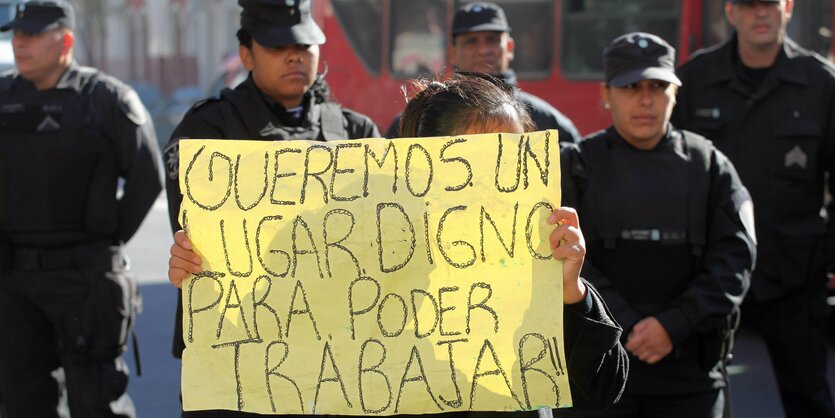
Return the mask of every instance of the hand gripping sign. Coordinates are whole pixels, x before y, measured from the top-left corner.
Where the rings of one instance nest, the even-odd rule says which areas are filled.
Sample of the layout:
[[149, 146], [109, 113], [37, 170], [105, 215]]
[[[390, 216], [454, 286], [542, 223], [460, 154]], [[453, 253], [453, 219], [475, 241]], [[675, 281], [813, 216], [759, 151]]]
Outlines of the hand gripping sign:
[[180, 145], [181, 222], [203, 262], [203, 271], [183, 284], [185, 351], [183, 357], [183, 403], [186, 410], [223, 409], [275, 414], [393, 415], [472, 410], [508, 411], [571, 405], [562, 339], [562, 263], [551, 259], [548, 238], [553, 227], [545, 221], [560, 199], [559, 153], [556, 130], [525, 134], [497, 134], [413, 139], [318, 142], [296, 141], [281, 142], [184, 140]]

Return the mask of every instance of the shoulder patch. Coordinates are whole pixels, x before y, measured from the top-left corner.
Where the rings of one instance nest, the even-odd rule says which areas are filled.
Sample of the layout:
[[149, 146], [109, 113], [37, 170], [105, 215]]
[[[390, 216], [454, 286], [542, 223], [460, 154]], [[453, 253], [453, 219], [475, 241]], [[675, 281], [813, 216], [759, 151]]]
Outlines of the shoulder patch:
[[167, 176], [173, 181], [177, 181], [179, 173], [179, 139], [172, 141], [164, 148], [163, 157]]

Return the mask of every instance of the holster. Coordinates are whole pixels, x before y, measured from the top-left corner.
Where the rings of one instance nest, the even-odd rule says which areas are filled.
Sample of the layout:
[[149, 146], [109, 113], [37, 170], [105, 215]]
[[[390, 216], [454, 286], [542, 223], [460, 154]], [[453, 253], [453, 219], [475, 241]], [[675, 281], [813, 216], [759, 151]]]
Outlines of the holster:
[[[130, 267], [122, 252], [121, 246], [96, 245], [83, 245], [59, 250], [72, 255], [67, 261], [72, 264], [60, 270], [67, 270], [67, 275], [74, 275], [74, 280], [80, 281], [86, 285], [86, 292], [81, 299], [69, 303], [59, 323], [62, 346], [67, 354], [81, 361], [108, 361], [121, 355], [127, 350], [127, 340], [132, 331], [136, 318], [142, 307], [142, 302], [136, 282], [130, 271]], [[62, 253], [52, 249], [41, 253], [50, 257]], [[33, 262], [29, 267], [39, 265]]]
[[735, 334], [739, 324], [740, 318], [740, 313], [739, 308], [735, 308], [725, 319], [722, 325], [709, 331], [698, 334], [699, 342], [699, 358], [701, 366], [706, 370], [711, 370], [719, 364], [721, 369], [731, 361], [735, 342]]

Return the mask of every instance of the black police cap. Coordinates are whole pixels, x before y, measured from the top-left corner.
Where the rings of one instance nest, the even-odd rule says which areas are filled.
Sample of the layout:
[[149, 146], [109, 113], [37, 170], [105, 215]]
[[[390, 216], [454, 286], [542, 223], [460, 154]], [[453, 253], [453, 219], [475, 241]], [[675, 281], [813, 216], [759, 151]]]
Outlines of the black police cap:
[[238, 4], [242, 7], [241, 18], [241, 29], [249, 31], [254, 39], [261, 45], [269, 47], [277, 47], [294, 44], [317, 45], [325, 43], [326, 37], [312, 17], [311, 10], [311, 0], [239, 0]]
[[675, 49], [660, 37], [648, 33], [634, 32], [619, 36], [608, 46], [604, 49], [603, 56], [605, 78], [606, 84], [616, 87], [622, 87], [647, 79], [664, 81], [681, 86], [681, 82], [675, 73]]
[[63, 0], [47, 0], [33, 1], [35, 0], [16, 5], [16, 14], [14, 19], [0, 27], [0, 31], [18, 30], [32, 34], [36, 34], [55, 29], [62, 28], [66, 28], [73, 29], [75, 25], [75, 15], [74, 10], [71, 4]]
[[477, 2], [467, 4], [458, 8], [453, 18], [452, 27], [452, 35], [455, 36], [464, 33], [484, 31], [507, 32], [511, 30], [504, 12], [502, 8], [495, 3]]

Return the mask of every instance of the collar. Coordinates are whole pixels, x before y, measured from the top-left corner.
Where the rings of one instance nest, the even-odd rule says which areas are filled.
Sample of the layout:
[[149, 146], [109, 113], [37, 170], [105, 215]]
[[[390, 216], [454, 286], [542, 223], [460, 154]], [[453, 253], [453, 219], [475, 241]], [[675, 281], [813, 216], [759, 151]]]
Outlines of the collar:
[[514, 70], [510, 69], [504, 72], [496, 73], [491, 73], [490, 75], [500, 80], [506, 84], [515, 88], [517, 87], [517, 83], [518, 79], [516, 74]]
[[[713, 63], [709, 67], [704, 75], [706, 85], [728, 82], [737, 77], [737, 66], [740, 65], [738, 51], [738, 39], [735, 31], [726, 41], [717, 47], [709, 48], [705, 52], [717, 51], [716, 58], [717, 62]], [[782, 81], [802, 85], [807, 85], [809, 81], [805, 78], [802, 64], [794, 59], [804, 54], [803, 50], [791, 39], [786, 36], [776, 59], [771, 67], [775, 76]]]
[[301, 103], [296, 108], [290, 109], [285, 108], [282, 104], [277, 101], [257, 87], [252, 80], [253, 86], [271, 114], [278, 119], [284, 124], [288, 126], [301, 126], [303, 125], [307, 115], [306, 109], [309, 109], [309, 98], [313, 95], [308, 92], [302, 99]]
[[640, 152], [655, 152], [664, 149], [671, 145], [675, 151], [681, 153], [683, 152], [683, 145], [681, 140], [681, 133], [674, 128], [672, 123], [668, 122], [668, 126], [667, 131], [655, 147], [650, 150], [639, 150], [622, 137], [612, 124], [606, 131], [606, 140], [610, 148], [618, 145]]
[[500, 79], [508, 85], [516, 87], [518, 79], [516, 74], [514, 70], [510, 69], [501, 73], [493, 74], [494, 76]]
[[55, 87], [57, 89], [67, 89], [77, 91], [81, 91], [84, 79], [82, 76], [82, 67], [73, 60], [68, 68], [60, 78]]
[[[77, 64], [74, 59], [59, 79], [56, 85], [53, 89], [68, 90], [79, 92], [82, 90], [84, 78], [82, 75], [82, 71], [83, 67]], [[21, 89], [27, 91], [34, 91], [36, 90], [33, 83], [25, 79], [18, 73], [14, 82], [14, 88]]]
[[311, 129], [311, 121], [316, 120], [312, 111], [317, 107], [311, 105], [312, 94], [306, 94], [302, 104], [305, 108], [300, 126], [293, 127], [283, 123], [277, 112], [286, 110], [282, 106], [258, 88], [251, 75], [246, 80], [234, 89], [235, 95], [228, 96], [243, 113], [248, 116], [243, 119], [248, 131], [260, 138], [276, 136], [276, 132], [283, 131], [291, 132], [296, 131], [305, 131]]

